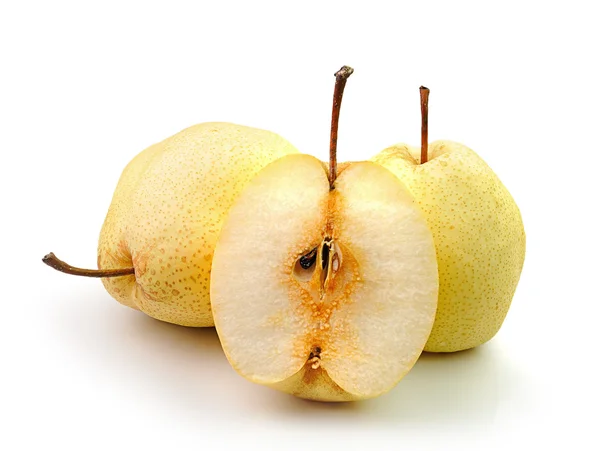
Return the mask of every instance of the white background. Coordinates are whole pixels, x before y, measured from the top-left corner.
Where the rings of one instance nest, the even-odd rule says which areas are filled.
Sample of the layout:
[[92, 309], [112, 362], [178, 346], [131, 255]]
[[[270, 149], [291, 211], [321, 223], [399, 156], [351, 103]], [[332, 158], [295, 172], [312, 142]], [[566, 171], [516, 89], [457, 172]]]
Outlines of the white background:
[[[0, 449], [120, 450], [125, 449], [355, 449], [545, 449], [553, 444], [574, 449], [599, 449], [598, 422], [599, 220], [599, 26], [592, 2], [448, 2], [387, 6], [379, 2], [239, 2], [105, 2], [2, 2], [0, 9], [1, 266]], [[389, 394], [367, 402], [337, 405], [307, 402], [245, 381], [228, 366], [214, 329], [194, 330], [161, 323], [116, 303], [98, 281], [62, 275], [41, 264], [41, 257], [50, 250], [77, 266], [95, 267], [97, 237], [121, 169], [136, 153], [194, 123], [219, 120], [276, 130], [304, 152], [327, 158], [333, 73], [344, 63], [354, 67], [342, 108], [339, 144], [341, 160], [365, 159], [397, 141], [419, 144], [418, 86], [430, 87], [430, 138], [460, 141], [477, 151], [499, 175], [521, 208], [528, 238], [526, 263], [512, 307], [499, 335], [478, 349], [453, 355], [423, 355], [411, 373]]]

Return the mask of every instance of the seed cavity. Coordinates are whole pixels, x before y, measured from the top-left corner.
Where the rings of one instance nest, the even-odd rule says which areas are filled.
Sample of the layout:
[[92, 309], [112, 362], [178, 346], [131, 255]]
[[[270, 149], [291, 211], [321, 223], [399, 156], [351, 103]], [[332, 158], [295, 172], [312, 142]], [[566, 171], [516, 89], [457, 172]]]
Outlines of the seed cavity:
[[327, 273], [327, 271], [329, 263], [329, 257], [331, 249], [333, 245], [333, 242], [331, 238], [325, 238], [322, 244], [321, 262], [322, 268], [323, 273]]
[[299, 262], [300, 266], [304, 269], [308, 269], [312, 267], [314, 264], [316, 260], [317, 256], [317, 247], [316, 247], [306, 254], [300, 257]]
[[338, 271], [340, 266], [340, 260], [339, 253], [335, 252], [332, 258], [332, 270], [334, 273]]
[[311, 364], [311, 368], [315, 370], [319, 368], [321, 360], [320, 356], [321, 352], [321, 348], [319, 346], [315, 346], [312, 350], [309, 355], [308, 362], [309, 363]]
[[297, 280], [304, 282], [308, 282], [312, 277], [315, 271], [316, 267], [316, 262], [318, 254], [318, 247], [316, 247], [311, 250], [300, 256], [296, 261], [294, 265], [293, 273]]
[[339, 247], [332, 238], [327, 237], [323, 241], [321, 248], [321, 271], [320, 280], [321, 284], [320, 289], [320, 298], [323, 299], [326, 295], [331, 285], [336, 274], [340, 269], [342, 263], [341, 252]]

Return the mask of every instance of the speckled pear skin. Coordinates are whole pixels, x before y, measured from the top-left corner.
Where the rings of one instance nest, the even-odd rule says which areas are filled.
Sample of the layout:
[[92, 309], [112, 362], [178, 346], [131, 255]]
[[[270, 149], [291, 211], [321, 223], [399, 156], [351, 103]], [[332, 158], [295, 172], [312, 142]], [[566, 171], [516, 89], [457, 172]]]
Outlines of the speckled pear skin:
[[276, 134], [263, 130], [227, 123], [203, 123], [189, 128], [141, 152], [125, 168], [120, 178], [100, 234], [98, 249], [98, 267], [102, 269], [135, 267], [135, 275], [103, 279], [104, 286], [111, 295], [122, 304], [142, 311], [154, 318], [179, 325], [202, 327], [213, 326], [209, 295], [210, 273], [213, 253], [224, 218], [237, 196], [256, 173], [269, 163], [285, 155], [298, 152], [290, 143]]
[[509, 192], [490, 168], [474, 151], [463, 145], [449, 141], [437, 141], [429, 144], [427, 164], [419, 165], [420, 149], [401, 144], [389, 147], [372, 159], [390, 170], [409, 188], [423, 211], [433, 234], [438, 261], [439, 275], [439, 296], [436, 320], [425, 350], [432, 352], [451, 352], [473, 348], [490, 340], [499, 330], [507, 314], [519, 280], [525, 257], [525, 233], [520, 211]]

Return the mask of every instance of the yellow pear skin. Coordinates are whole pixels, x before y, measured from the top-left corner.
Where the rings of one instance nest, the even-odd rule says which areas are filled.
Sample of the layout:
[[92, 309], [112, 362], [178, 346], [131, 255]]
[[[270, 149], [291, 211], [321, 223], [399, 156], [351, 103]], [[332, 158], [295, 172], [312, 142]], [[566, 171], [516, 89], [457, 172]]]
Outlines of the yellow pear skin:
[[142, 311], [154, 318], [179, 325], [201, 327], [214, 325], [209, 299], [211, 266], [214, 250], [225, 216], [236, 198], [253, 176], [266, 165], [280, 157], [298, 152], [291, 144], [276, 134], [263, 130], [227, 123], [203, 123], [186, 129], [138, 154], [125, 168], [120, 178], [100, 234], [98, 249], [98, 265], [99, 269], [135, 268], [135, 275], [103, 279], [104, 286], [111, 295], [122, 304]]
[[428, 162], [419, 165], [420, 149], [401, 144], [390, 146], [372, 159], [391, 171], [408, 187], [424, 214], [434, 237], [439, 269], [439, 297], [435, 323], [424, 350], [432, 352], [452, 352], [473, 348], [490, 340], [499, 330], [507, 314], [520, 277], [525, 255], [525, 233], [520, 211], [509, 192], [490, 168], [474, 151], [463, 145], [449, 141], [435, 141], [428, 146]]

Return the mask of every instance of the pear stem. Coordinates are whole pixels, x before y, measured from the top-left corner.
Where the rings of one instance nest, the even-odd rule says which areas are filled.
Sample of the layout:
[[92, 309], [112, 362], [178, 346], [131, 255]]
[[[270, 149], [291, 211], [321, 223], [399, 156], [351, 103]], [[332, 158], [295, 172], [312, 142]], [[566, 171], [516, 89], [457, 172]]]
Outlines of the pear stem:
[[348, 79], [354, 70], [348, 66], [343, 66], [340, 70], [335, 73], [336, 80], [334, 89], [331, 126], [330, 143], [330, 155], [329, 174], [330, 190], [334, 190], [334, 184], [337, 177], [337, 143], [339, 118], [343, 94], [347, 79]]
[[83, 269], [74, 267], [57, 258], [52, 252], [43, 257], [42, 262], [58, 271], [73, 275], [89, 277], [103, 278], [124, 276], [129, 275], [133, 275], [135, 272], [134, 268], [125, 268], [115, 269], [99, 270]]
[[421, 164], [428, 162], [428, 104], [429, 94], [430, 90], [422, 85], [419, 89], [420, 91], [421, 113]]

